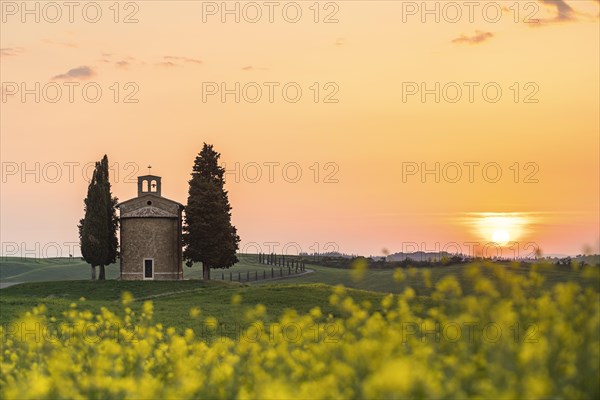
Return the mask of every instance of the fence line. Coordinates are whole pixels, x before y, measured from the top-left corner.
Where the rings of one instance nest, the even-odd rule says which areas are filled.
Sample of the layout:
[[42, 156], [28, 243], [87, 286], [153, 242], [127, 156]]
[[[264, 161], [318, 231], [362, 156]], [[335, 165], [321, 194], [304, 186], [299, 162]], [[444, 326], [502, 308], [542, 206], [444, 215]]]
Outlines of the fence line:
[[244, 272], [239, 271], [235, 273], [231, 271], [227, 271], [215, 272], [215, 277], [211, 279], [219, 279], [225, 281], [248, 282], [272, 279], [301, 274], [306, 271], [305, 265], [305, 261], [301, 259], [282, 255], [258, 253], [258, 263], [265, 265], [272, 265], [270, 273], [265, 268], [261, 273], [257, 270], [247, 270]]
[[271, 265], [275, 266], [293, 268], [297, 268], [301, 267], [304, 268], [305, 264], [305, 260], [294, 256], [278, 255], [274, 253], [267, 254], [265, 253], [258, 253], [258, 263], [261, 264]]
[[244, 272], [237, 272], [227, 271], [216, 272], [214, 277], [210, 278], [225, 281], [246, 282], [250, 282], [262, 280], [266, 280], [302, 274], [306, 271], [304, 264], [296, 267], [282, 267], [278, 268], [272, 267], [270, 273], [266, 270], [262, 270], [262, 273], [256, 270], [247, 270]]

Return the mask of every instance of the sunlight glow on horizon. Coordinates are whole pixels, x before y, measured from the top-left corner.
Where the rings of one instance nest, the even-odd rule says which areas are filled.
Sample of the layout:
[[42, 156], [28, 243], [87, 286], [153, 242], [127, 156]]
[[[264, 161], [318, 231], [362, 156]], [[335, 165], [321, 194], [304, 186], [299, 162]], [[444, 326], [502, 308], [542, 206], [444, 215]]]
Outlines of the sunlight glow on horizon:
[[515, 242], [522, 239], [532, 221], [531, 216], [527, 216], [526, 213], [479, 213], [467, 220], [472, 227], [472, 232], [481, 240], [488, 242], [492, 242], [497, 244], [503, 246], [510, 242]]

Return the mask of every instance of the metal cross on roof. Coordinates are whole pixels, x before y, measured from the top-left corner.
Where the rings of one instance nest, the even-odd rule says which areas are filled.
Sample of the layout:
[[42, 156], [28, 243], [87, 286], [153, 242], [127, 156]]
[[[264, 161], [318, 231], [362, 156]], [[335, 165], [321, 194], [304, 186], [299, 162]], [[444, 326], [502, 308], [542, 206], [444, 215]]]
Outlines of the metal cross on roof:
[[148, 174], [149, 175], [151, 175], [151, 169], [152, 167], [153, 166], [149, 165], [147, 167], [149, 171]]

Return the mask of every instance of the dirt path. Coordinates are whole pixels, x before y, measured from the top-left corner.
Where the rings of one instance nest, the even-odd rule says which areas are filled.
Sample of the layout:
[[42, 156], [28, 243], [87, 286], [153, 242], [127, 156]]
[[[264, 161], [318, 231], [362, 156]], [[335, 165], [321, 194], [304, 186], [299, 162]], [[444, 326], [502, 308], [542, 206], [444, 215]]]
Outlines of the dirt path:
[[23, 282], [0, 282], [0, 289], [6, 288], [11, 286], [16, 285]]
[[[296, 274], [285, 276], [264, 279], [260, 279], [257, 281], [249, 281], [243, 282], [223, 280], [218, 279], [213, 281], [221, 282], [244, 283], [258, 283], [286, 279], [291, 279], [305, 275], [310, 274], [316, 271], [307, 268], [304, 272]], [[198, 288], [189, 290], [175, 291], [137, 298], [134, 299], [134, 301], [143, 301], [147, 300], [175, 295], [182, 294], [192, 293], [204, 290], [206, 288], [202, 287], [203, 288]]]

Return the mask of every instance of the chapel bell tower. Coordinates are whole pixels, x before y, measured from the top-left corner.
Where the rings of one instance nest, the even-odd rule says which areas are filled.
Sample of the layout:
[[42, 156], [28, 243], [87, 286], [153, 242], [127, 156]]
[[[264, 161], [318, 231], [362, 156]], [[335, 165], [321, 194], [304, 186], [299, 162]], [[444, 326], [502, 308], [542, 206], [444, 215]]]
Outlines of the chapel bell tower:
[[148, 194], [152, 194], [154, 195], [161, 196], [161, 177], [153, 175], [138, 176], [138, 197]]

